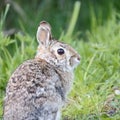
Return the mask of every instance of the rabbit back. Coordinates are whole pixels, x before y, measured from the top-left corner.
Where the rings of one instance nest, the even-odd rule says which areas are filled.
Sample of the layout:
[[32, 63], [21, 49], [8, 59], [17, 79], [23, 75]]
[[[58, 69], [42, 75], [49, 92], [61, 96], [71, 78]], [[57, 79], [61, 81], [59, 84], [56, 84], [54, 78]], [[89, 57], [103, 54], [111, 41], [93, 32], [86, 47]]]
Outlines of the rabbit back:
[[56, 70], [49, 64], [46, 61], [42, 60], [37, 60], [33, 59], [35, 60], [29, 60], [25, 62], [21, 65], [16, 70], [11, 77], [8, 83], [7, 89], [6, 90], [6, 94], [4, 108], [4, 120], [58, 120], [59, 118], [59, 111], [62, 106], [63, 102], [65, 98], [64, 92], [62, 86], [62, 85], [59, 74], [57, 74]]

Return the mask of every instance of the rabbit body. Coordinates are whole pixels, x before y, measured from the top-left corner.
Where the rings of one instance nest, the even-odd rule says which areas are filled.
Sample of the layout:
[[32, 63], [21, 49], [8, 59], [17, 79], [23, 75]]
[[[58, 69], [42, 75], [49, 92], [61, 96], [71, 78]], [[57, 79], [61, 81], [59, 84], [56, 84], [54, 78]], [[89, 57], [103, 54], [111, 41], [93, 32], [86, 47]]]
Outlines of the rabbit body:
[[6, 90], [6, 95], [4, 105], [4, 120], [60, 120], [60, 110], [64, 104], [68, 93], [69, 93], [73, 79], [73, 69], [79, 62], [79, 54], [73, 49], [69, 46], [65, 44], [52, 39], [51, 41], [50, 27], [48, 23], [42, 22], [38, 30], [37, 37], [38, 41], [40, 41], [37, 54], [35, 58], [31, 60], [26, 61], [17, 68], [10, 78]]
[[[63, 73], [62, 76], [59, 70], [54, 69], [54, 67], [43, 60], [39, 60], [33, 59], [34, 60], [29, 60], [25, 62], [21, 65], [18, 68], [13, 74], [10, 79], [8, 84], [6, 93], [5, 104], [5, 109], [4, 120], [58, 120], [59, 118], [59, 111], [65, 101], [66, 93], [70, 85], [71, 77], [72, 79], [72, 74], [68, 73]], [[64, 76], [68, 76], [67, 78]], [[70, 77], [69, 79], [68, 81], [68, 77]], [[65, 86], [67, 86], [67, 90], [66, 88]], [[64, 79], [64, 80], [61, 79], [65, 78]]]

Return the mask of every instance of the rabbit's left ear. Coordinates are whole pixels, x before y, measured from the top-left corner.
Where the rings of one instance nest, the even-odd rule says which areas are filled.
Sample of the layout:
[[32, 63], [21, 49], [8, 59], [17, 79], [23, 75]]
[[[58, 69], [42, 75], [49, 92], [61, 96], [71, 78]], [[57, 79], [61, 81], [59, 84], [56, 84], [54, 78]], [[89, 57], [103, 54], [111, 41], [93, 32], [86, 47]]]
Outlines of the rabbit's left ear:
[[39, 24], [41, 25], [38, 27], [37, 33], [36, 37], [37, 35], [37, 39], [40, 45], [43, 45], [44, 47], [48, 47], [49, 43], [51, 39], [51, 28], [49, 24], [47, 22], [43, 21]]

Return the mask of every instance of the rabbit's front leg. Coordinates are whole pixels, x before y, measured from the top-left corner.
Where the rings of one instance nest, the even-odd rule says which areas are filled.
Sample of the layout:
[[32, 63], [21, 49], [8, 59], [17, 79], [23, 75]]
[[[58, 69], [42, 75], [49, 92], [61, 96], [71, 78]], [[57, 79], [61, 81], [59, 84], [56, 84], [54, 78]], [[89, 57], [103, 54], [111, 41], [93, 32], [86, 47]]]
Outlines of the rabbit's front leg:
[[[57, 112], [53, 112], [50, 114], [45, 116], [44, 119], [45, 120], [60, 120], [60, 111], [55, 111]], [[41, 118], [40, 120], [42, 120]]]
[[60, 120], [61, 114], [60, 116], [60, 111], [57, 111], [55, 120]]

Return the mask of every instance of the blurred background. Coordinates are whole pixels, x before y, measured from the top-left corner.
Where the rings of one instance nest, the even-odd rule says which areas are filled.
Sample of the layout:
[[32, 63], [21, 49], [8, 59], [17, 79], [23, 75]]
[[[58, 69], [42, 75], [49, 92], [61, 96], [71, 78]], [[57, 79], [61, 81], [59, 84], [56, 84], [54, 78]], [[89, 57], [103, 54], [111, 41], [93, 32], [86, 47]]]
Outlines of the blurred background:
[[[0, 0], [0, 120], [2, 119], [3, 111], [3, 101], [4, 99], [6, 86], [11, 75], [16, 68], [24, 61], [28, 59], [34, 58], [38, 44], [36, 38], [35, 38], [38, 25], [43, 20], [47, 21], [51, 24], [52, 28], [52, 32], [54, 37], [72, 45], [78, 52], [81, 56], [81, 64], [75, 72], [75, 79], [74, 83], [73, 88], [69, 96], [70, 100], [67, 106], [63, 110], [63, 120], [120, 120], [120, 4], [120, 0], [82, 0], [78, 1], [74, 0]], [[114, 91], [118, 87], [119, 94], [115, 94]]]
[[[61, 32], [66, 31], [68, 25], [72, 14], [75, 1], [76, 0], [1, 0], [0, 5], [0, 14], [3, 12], [8, 2], [10, 4], [10, 8], [8, 13], [7, 16], [6, 21], [4, 26], [4, 30], [7, 30], [14, 29], [18, 31], [23, 31], [28, 33], [32, 36], [34, 36], [38, 25], [41, 20], [45, 20], [49, 22], [52, 26], [53, 30], [53, 34], [58, 37], [60, 36]], [[97, 25], [101, 25], [105, 23], [108, 19], [110, 19], [112, 14], [114, 10], [119, 11], [120, 11], [120, 1], [118, 0], [81, 0], [81, 6], [79, 14], [77, 23], [76, 24], [75, 31], [82, 31], [82, 33], [87, 30], [91, 30], [95, 21], [93, 20], [96, 19], [97, 19]]]

